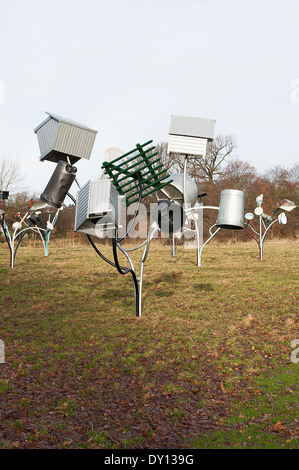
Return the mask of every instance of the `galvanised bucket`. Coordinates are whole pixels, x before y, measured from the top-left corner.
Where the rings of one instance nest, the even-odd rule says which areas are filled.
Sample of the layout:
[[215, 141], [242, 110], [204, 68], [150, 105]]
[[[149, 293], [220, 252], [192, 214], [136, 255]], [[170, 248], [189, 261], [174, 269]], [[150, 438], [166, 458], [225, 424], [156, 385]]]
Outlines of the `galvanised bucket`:
[[216, 226], [227, 229], [243, 229], [244, 217], [245, 193], [244, 191], [232, 189], [222, 190], [220, 200], [219, 211]]

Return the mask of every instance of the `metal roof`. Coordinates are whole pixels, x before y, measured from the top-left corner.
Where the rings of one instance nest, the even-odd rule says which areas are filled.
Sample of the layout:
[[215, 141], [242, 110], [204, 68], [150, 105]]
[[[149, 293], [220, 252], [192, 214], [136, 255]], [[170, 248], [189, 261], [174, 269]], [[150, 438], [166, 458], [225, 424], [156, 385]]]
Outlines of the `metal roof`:
[[41, 154], [40, 159], [42, 161], [47, 160], [57, 162], [60, 160], [66, 161], [70, 160], [72, 164], [82, 158], [89, 160], [97, 132], [97, 131], [77, 122], [52, 113], [46, 112], [48, 116], [34, 131], [37, 136]]
[[180, 135], [185, 136], [205, 138], [209, 140], [213, 140], [215, 124], [216, 120], [210, 119], [196, 118], [192, 117], [172, 115], [170, 125], [169, 134], [174, 135]]
[[59, 123], [60, 122], [61, 122], [79, 127], [83, 129], [89, 130], [94, 132], [98, 132], [93, 129], [90, 128], [83, 124], [72, 120], [68, 118], [63, 117], [59, 115], [54, 114], [46, 111], [46, 113], [47, 115], [48, 113], [49, 117], [45, 119], [42, 123], [37, 126], [34, 130], [35, 134], [38, 129], [39, 129], [47, 122], [51, 119], [53, 119]]

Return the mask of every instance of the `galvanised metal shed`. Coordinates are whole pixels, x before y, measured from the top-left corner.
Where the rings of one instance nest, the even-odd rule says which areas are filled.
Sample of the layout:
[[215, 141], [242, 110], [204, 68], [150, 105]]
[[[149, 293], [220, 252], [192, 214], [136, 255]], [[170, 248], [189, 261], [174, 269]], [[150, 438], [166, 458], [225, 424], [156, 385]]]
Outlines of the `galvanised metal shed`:
[[215, 121], [216, 120], [173, 115], [171, 118], [169, 133], [168, 152], [201, 157], [205, 158], [207, 142], [212, 141], [214, 136]]
[[68, 157], [71, 164], [73, 164], [82, 158], [89, 160], [92, 150], [97, 132], [97, 131], [82, 124], [52, 113], [46, 112], [49, 116], [38, 126], [33, 130], [37, 135], [41, 155], [40, 157], [40, 161], [48, 160], [49, 161], [57, 162], [61, 160], [68, 161]]
[[102, 235], [102, 231], [106, 229], [113, 229], [119, 226], [119, 222], [121, 207], [121, 202], [125, 197], [119, 195], [111, 179], [103, 179], [96, 181], [89, 180], [77, 193], [74, 230], [80, 232], [94, 236]]

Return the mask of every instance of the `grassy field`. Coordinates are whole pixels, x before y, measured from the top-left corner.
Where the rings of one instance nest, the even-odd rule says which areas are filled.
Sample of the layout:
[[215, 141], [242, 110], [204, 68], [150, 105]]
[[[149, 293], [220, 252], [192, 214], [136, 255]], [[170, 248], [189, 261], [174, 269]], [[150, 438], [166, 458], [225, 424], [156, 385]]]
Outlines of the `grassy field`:
[[[9, 268], [8, 247], [2, 244], [0, 250], [1, 302], [0, 337], [5, 347], [5, 362], [0, 365], [0, 448], [54, 448], [157, 449], [274, 448], [299, 449], [298, 392], [299, 363], [291, 360], [291, 342], [298, 337], [298, 242], [269, 242], [265, 244], [263, 261], [259, 260], [256, 243], [224, 245], [208, 244], [203, 253], [201, 267], [196, 267], [196, 252], [179, 247], [176, 257], [172, 257], [170, 248], [152, 244], [145, 267], [142, 318], [135, 318], [133, 285], [131, 275], [122, 276], [112, 267], [104, 263], [90, 246], [50, 247], [49, 256], [45, 259], [42, 248], [19, 247], [14, 270]], [[102, 249], [106, 256], [112, 258], [111, 248], [107, 246]], [[139, 251], [133, 254], [137, 269], [141, 255]]]

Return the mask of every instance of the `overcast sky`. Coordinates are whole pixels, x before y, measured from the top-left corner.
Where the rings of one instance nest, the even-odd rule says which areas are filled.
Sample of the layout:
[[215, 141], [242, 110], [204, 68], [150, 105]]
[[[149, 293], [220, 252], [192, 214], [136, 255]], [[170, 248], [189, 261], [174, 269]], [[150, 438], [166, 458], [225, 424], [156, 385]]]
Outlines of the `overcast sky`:
[[125, 152], [150, 139], [156, 143], [167, 141], [171, 114], [216, 119], [215, 134], [234, 134], [238, 144], [236, 156], [262, 171], [278, 164], [291, 168], [299, 159], [299, 0], [291, 0], [34, 0], [0, 0], [0, 156], [19, 162], [24, 176], [23, 189], [38, 193], [43, 191], [56, 166], [50, 162], [41, 163], [37, 137], [33, 131], [47, 116], [46, 111], [78, 121], [98, 131], [91, 158], [77, 162], [78, 178], [81, 184], [100, 174], [105, 150], [115, 145]]

